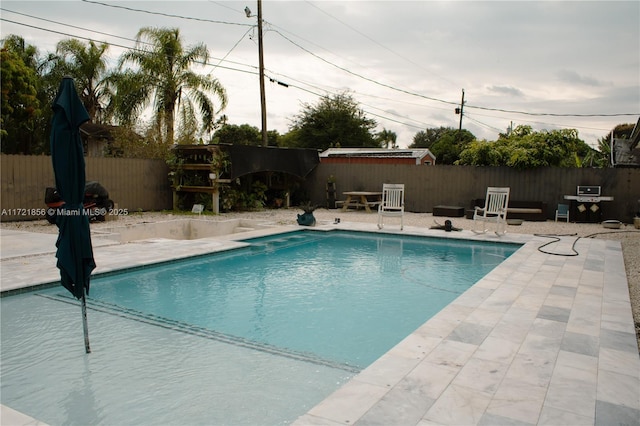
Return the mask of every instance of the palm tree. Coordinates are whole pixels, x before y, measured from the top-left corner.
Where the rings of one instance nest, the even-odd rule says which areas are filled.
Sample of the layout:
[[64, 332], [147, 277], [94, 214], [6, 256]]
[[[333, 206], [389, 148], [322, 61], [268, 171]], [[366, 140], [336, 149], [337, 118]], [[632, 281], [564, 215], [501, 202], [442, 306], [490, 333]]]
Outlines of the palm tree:
[[107, 70], [107, 59], [105, 54], [109, 47], [105, 42], [97, 46], [92, 40], [87, 45], [76, 39], [68, 39], [59, 42], [56, 47], [57, 56], [55, 60], [51, 75], [58, 81], [65, 75], [71, 76], [75, 81], [79, 96], [93, 121], [97, 123], [104, 123], [107, 119], [104, 106], [109, 102], [112, 95], [108, 85], [109, 74]]
[[384, 145], [385, 148], [389, 148], [390, 144], [392, 149], [398, 148], [397, 147], [396, 143], [397, 139], [397, 134], [394, 132], [383, 128], [383, 130], [376, 134], [376, 138], [380, 145]]
[[[207, 63], [209, 56], [207, 48], [203, 43], [184, 49], [179, 29], [156, 28], [146, 27], [138, 31], [136, 48], [124, 53], [120, 59], [120, 69], [129, 64], [134, 65], [136, 71], [128, 70], [121, 73], [112, 80], [118, 89], [117, 111], [120, 119], [134, 120], [151, 103], [156, 125], [162, 131], [165, 143], [170, 144], [174, 142], [176, 114], [180, 117], [184, 127], [194, 132], [197, 127], [192, 124], [197, 111], [201, 115], [203, 132], [211, 132], [215, 125], [215, 116], [227, 106], [226, 91], [218, 80], [209, 75], [201, 75], [194, 73], [191, 69], [194, 65]], [[210, 95], [218, 98], [220, 107], [216, 109]]]

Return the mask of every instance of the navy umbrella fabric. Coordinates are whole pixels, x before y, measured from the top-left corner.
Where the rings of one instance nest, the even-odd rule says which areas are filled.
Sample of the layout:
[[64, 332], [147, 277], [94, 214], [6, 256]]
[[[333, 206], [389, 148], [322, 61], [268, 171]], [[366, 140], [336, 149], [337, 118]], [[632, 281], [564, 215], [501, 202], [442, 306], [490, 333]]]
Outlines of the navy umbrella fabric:
[[73, 79], [66, 76], [61, 82], [53, 106], [54, 113], [50, 138], [51, 150], [56, 187], [64, 203], [62, 211], [57, 214], [56, 222], [59, 232], [56, 247], [57, 266], [60, 270], [61, 284], [82, 302], [83, 325], [85, 337], [85, 349], [88, 354], [90, 351], [86, 318], [86, 302], [85, 295], [89, 294], [90, 276], [96, 266], [93, 255], [88, 215], [83, 210], [84, 189], [86, 179], [84, 153], [79, 131], [80, 125], [89, 120], [89, 116], [78, 96]]

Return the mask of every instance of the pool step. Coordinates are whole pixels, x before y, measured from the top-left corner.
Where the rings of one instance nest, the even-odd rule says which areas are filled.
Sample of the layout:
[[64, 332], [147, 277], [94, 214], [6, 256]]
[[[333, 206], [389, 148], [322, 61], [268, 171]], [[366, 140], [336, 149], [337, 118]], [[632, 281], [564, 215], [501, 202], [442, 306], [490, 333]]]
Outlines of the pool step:
[[[224, 343], [269, 354], [340, 370], [356, 374], [363, 370], [360, 366], [338, 361], [327, 359], [309, 352], [296, 351], [285, 347], [280, 347], [272, 344], [218, 331], [179, 320], [137, 310], [111, 302], [94, 299], [90, 299], [86, 301], [88, 309], [155, 326], [161, 327], [175, 332], [179, 332]], [[68, 294], [35, 294], [38, 296], [63, 303], [76, 304], [76, 300]]]
[[309, 241], [308, 236], [298, 235], [290, 235], [279, 238], [270, 239], [254, 242], [251, 243], [251, 249], [255, 251], [274, 250], [289, 246], [294, 246]]

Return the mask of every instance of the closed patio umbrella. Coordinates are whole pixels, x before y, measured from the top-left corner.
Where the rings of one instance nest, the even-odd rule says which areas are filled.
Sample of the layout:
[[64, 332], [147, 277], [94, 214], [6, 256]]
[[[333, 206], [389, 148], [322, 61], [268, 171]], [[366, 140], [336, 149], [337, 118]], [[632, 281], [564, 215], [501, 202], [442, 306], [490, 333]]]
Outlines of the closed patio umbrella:
[[61, 82], [53, 106], [54, 113], [50, 138], [52, 160], [56, 186], [59, 194], [65, 203], [57, 216], [56, 222], [59, 232], [56, 247], [57, 266], [60, 270], [61, 284], [82, 302], [82, 314], [86, 353], [90, 353], [86, 312], [86, 296], [89, 292], [90, 274], [96, 266], [93, 255], [88, 217], [83, 210], [83, 205], [85, 182], [85, 164], [82, 143], [79, 132], [79, 126], [90, 119], [87, 112], [78, 96], [73, 79], [66, 76]]

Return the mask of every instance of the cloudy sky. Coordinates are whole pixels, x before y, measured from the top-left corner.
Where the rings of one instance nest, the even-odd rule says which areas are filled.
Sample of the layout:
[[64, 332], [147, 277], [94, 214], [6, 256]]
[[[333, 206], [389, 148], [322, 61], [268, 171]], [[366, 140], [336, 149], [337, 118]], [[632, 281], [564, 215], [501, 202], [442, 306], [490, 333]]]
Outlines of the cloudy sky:
[[[321, 96], [349, 91], [368, 117], [376, 120], [379, 129], [395, 131], [401, 148], [410, 144], [416, 132], [433, 127], [459, 127], [460, 116], [455, 114], [464, 90], [465, 103], [462, 126], [481, 139], [494, 140], [511, 125], [529, 125], [536, 129], [577, 128], [582, 139], [593, 145], [619, 123], [635, 123], [640, 115], [640, 1], [615, 2], [488, 1], [263, 1], [262, 10], [268, 129], [285, 133], [304, 104], [316, 104]], [[257, 16], [246, 17], [245, 6], [257, 15], [257, 1], [122, 1], [90, 0], [56, 1], [1, 1], [1, 35], [17, 34], [44, 52], [53, 52], [58, 41], [69, 37], [111, 43], [108, 54], [115, 62], [124, 49], [134, 47], [136, 32], [144, 26], [179, 28], [186, 45], [205, 43], [212, 58], [200, 71], [213, 74], [228, 91], [229, 104], [225, 112], [231, 124], [249, 124], [261, 128], [258, 58]]]

